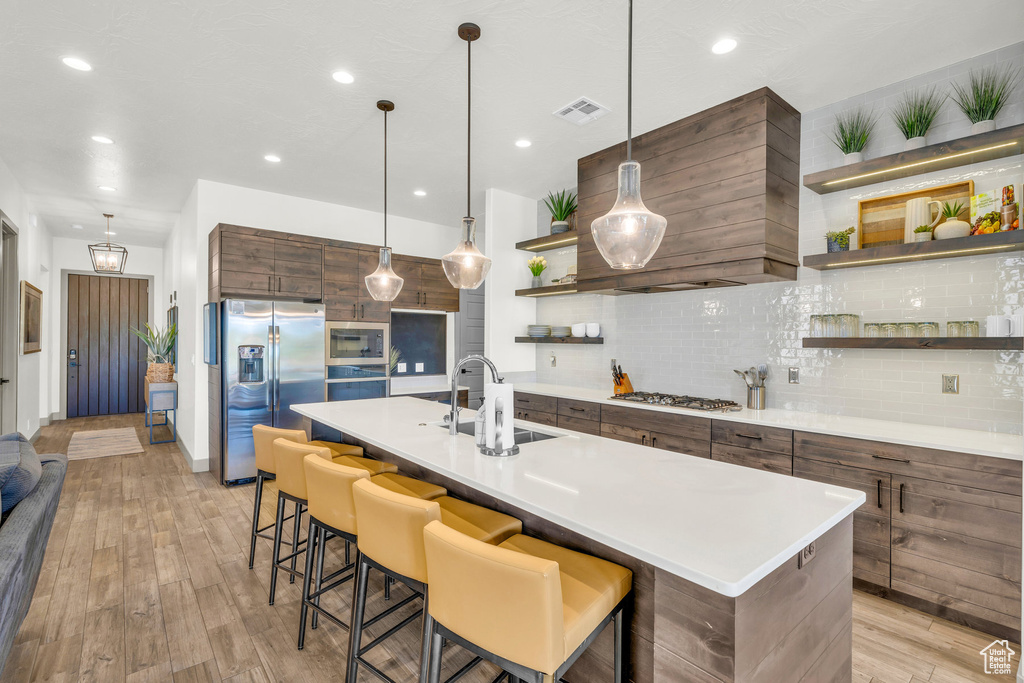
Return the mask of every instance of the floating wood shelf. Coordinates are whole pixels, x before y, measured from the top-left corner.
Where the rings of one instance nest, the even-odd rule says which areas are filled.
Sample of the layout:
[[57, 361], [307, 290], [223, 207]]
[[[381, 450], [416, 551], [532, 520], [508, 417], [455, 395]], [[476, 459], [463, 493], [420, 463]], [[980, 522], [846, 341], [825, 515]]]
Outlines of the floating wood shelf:
[[1018, 125], [931, 145], [915, 150], [906, 151], [804, 176], [803, 185], [819, 194], [824, 194], [945, 169], [997, 159], [1020, 154], [1024, 151], [1024, 124]]
[[803, 263], [805, 267], [821, 270], [827, 270], [947, 258], [1024, 250], [1024, 230], [1013, 230], [1004, 232], [953, 239], [885, 246], [842, 252], [809, 255], [804, 257]]
[[538, 344], [542, 343], [565, 344], [603, 344], [605, 338], [601, 337], [515, 337], [515, 343], [534, 343]]
[[1017, 351], [1024, 350], [1024, 337], [983, 337], [963, 338], [941, 337], [893, 338], [803, 338], [803, 348], [892, 349], [952, 350], [996, 350]]
[[577, 283], [568, 283], [516, 290], [514, 295], [524, 297], [539, 297], [560, 295], [573, 294], [577, 293]]
[[578, 233], [575, 229], [566, 232], [540, 237], [520, 242], [515, 245], [516, 249], [533, 252], [543, 251], [561, 247], [566, 247], [577, 244], [578, 238]]

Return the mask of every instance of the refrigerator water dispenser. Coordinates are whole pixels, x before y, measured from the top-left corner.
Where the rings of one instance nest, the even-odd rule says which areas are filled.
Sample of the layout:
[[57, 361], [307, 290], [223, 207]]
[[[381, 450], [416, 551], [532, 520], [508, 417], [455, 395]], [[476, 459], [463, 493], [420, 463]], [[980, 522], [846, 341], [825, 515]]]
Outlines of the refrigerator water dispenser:
[[243, 346], [238, 346], [238, 383], [243, 384], [262, 383], [264, 380], [263, 359], [265, 346], [259, 345], [245, 345]]

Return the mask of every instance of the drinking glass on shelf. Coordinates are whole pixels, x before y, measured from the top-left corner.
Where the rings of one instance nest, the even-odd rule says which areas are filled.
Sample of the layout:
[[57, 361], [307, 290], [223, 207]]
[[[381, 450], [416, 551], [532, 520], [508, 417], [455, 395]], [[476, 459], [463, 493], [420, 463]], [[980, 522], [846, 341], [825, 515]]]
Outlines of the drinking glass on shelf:
[[939, 334], [939, 325], [935, 322], [922, 322], [918, 324], [918, 334], [922, 337], [937, 337]]
[[864, 323], [864, 336], [870, 338], [877, 338], [882, 336], [881, 325], [880, 323]]
[[831, 338], [840, 336], [839, 329], [839, 316], [835, 315], [824, 315], [825, 331], [825, 336]]
[[855, 314], [843, 314], [839, 316], [839, 332], [841, 337], [851, 338], [859, 336], [859, 316]]
[[817, 338], [826, 336], [825, 335], [823, 315], [810, 315], [810, 336]]
[[881, 323], [881, 336], [885, 338], [894, 338], [899, 336], [899, 324], [892, 322]]
[[969, 321], [961, 321], [961, 336], [966, 337], [979, 337], [980, 333], [980, 329], [979, 322], [971, 320]]
[[917, 323], [909, 322], [903, 322], [898, 324], [899, 330], [899, 337], [906, 338], [918, 337], [918, 327]]
[[962, 323], [959, 321], [948, 321], [946, 325], [947, 333], [947, 337], [954, 338], [958, 338], [962, 336]]

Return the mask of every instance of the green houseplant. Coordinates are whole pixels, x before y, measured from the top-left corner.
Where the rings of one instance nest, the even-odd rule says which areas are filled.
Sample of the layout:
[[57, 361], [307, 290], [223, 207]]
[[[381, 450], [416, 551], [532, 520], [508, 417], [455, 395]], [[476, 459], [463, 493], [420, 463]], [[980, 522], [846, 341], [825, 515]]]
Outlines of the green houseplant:
[[549, 193], [547, 197], [543, 200], [551, 215], [551, 234], [556, 234], [568, 231], [570, 218], [577, 210], [577, 194], [566, 189], [558, 193]]
[[971, 133], [975, 134], [995, 130], [995, 118], [1008, 101], [1010, 95], [1019, 83], [1021, 73], [1019, 69], [1009, 67], [1001, 69], [993, 68], [969, 71], [967, 84], [952, 83], [953, 93], [951, 97], [972, 124]]
[[925, 137], [940, 110], [945, 97], [939, 94], [935, 87], [928, 89], [905, 93], [891, 112], [894, 122], [906, 139], [905, 149], [910, 150], [925, 146]]
[[960, 201], [947, 201], [942, 204], [941, 216], [946, 220], [934, 228], [933, 232], [935, 240], [949, 239], [970, 236], [971, 224], [958, 218], [963, 213], [966, 208], [965, 204]]
[[863, 161], [863, 152], [877, 121], [877, 117], [873, 114], [859, 109], [837, 114], [830, 137], [832, 141], [844, 155], [844, 163], [849, 164]]
[[162, 330], [145, 323], [145, 332], [130, 327], [131, 332], [146, 345], [148, 366], [146, 376], [151, 383], [163, 383], [173, 381], [174, 368], [173, 363], [173, 354], [177, 332], [177, 326], [173, 324]]
[[851, 227], [840, 231], [832, 231], [826, 232], [827, 246], [827, 251], [831, 253], [844, 251], [848, 251], [850, 246], [850, 236], [856, 232], [856, 227]]
[[931, 241], [932, 237], [932, 227], [929, 225], [922, 225], [914, 228], [914, 242], [920, 242]]

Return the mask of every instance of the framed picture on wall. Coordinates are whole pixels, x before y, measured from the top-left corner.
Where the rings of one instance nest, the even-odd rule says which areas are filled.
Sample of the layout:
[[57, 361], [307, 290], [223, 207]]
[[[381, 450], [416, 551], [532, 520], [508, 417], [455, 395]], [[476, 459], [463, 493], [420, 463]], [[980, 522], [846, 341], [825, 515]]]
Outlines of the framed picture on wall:
[[24, 280], [21, 283], [21, 326], [22, 354], [36, 353], [41, 351], [42, 291]]

